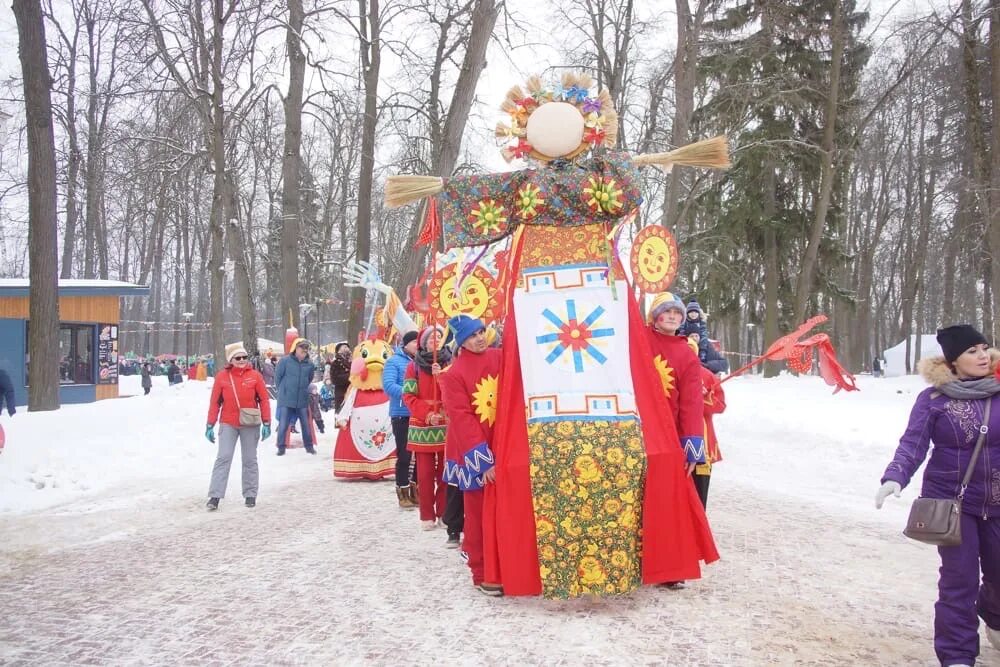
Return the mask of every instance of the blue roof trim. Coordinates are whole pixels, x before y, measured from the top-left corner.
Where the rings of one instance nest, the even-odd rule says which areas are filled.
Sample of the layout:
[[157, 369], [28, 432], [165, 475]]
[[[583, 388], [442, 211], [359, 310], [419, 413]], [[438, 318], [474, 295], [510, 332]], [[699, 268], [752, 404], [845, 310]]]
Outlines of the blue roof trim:
[[[60, 287], [58, 291], [60, 297], [65, 296], [148, 296], [150, 292], [150, 286], [120, 286], [98, 287], [94, 286], [74, 287]], [[0, 297], [21, 297], [30, 295], [30, 287], [10, 287], [0, 286]]]

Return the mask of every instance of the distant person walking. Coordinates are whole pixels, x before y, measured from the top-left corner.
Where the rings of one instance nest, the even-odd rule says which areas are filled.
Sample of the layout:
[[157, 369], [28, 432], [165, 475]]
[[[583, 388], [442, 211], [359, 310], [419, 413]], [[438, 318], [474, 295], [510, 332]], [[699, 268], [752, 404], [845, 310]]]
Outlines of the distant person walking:
[[316, 454], [309, 419], [308, 407], [310, 402], [309, 387], [312, 382], [316, 366], [309, 358], [310, 342], [302, 337], [293, 342], [292, 351], [278, 363], [275, 374], [277, 388], [279, 419], [279, 427], [277, 439], [277, 456], [284, 456], [290, 431], [296, 420], [300, 423], [305, 449], [309, 454]]
[[149, 395], [152, 385], [150, 364], [148, 362], [142, 364], [141, 371], [141, 385], [144, 391], [144, 395]]
[[9, 375], [4, 369], [0, 369], [0, 412], [6, 403], [8, 415], [12, 417], [16, 413], [15, 396], [13, 384]]
[[226, 346], [227, 366], [216, 376], [210, 400], [205, 437], [212, 443], [217, 442], [214, 428], [217, 421], [221, 422], [218, 439], [218, 452], [212, 473], [207, 508], [210, 512], [218, 509], [219, 502], [225, 495], [237, 440], [241, 446], [242, 474], [242, 489], [246, 507], [255, 507], [259, 484], [259, 471], [257, 457], [257, 445], [260, 439], [267, 439], [271, 432], [270, 402], [262, 375], [250, 366], [248, 355], [241, 343]]

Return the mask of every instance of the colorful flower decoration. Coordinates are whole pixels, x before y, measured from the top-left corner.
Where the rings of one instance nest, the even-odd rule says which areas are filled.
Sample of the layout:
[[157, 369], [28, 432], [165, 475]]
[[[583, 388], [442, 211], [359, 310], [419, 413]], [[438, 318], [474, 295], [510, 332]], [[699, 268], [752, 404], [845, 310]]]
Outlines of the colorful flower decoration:
[[576, 85], [573, 85], [565, 91], [565, 100], [576, 103], [582, 103], [588, 99], [589, 95], [589, 91], [586, 89]]
[[622, 195], [623, 191], [617, 185], [616, 180], [609, 178], [589, 177], [589, 186], [584, 188], [585, 202], [592, 212], [599, 213], [614, 214], [623, 207]]
[[482, 234], [499, 233], [507, 221], [504, 211], [504, 207], [491, 198], [487, 198], [479, 202], [469, 215], [469, 221], [478, 232]]
[[583, 139], [584, 141], [594, 146], [598, 146], [604, 141], [606, 134], [603, 129], [592, 127], [585, 128]]
[[538, 103], [546, 102], [554, 99], [554, 95], [553, 92], [545, 89], [540, 88], [531, 93], [532, 98]]
[[522, 158], [530, 154], [533, 148], [524, 138], [520, 138], [514, 146], [510, 148], [511, 154], [515, 157]]
[[[600, 145], [611, 147], [615, 145], [618, 129], [617, 114], [607, 90], [592, 92], [593, 80], [588, 74], [567, 73], [561, 78], [561, 82], [551, 86], [543, 84], [539, 77], [529, 77], [525, 88], [514, 86], [509, 90], [501, 107], [510, 119], [510, 126], [502, 122], [496, 125], [495, 136], [501, 140], [503, 157], [509, 162], [516, 158], [529, 158], [547, 162], [560, 157], [572, 160], [586, 153], [592, 148]], [[578, 147], [560, 156], [547, 156], [526, 141], [528, 120], [536, 111], [552, 101], [572, 105], [580, 114], [584, 121], [584, 132]]]
[[541, 191], [539, 187], [528, 183], [518, 190], [516, 202], [517, 208], [517, 215], [521, 220], [526, 221], [533, 219], [537, 216], [544, 207], [545, 201], [541, 196]]

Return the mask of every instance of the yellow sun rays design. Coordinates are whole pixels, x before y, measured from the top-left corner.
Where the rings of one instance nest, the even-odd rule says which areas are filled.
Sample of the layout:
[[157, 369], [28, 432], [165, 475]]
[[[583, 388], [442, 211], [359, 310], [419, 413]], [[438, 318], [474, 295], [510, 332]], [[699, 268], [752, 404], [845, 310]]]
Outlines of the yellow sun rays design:
[[654, 359], [654, 365], [659, 375], [664, 391], [668, 398], [671, 396], [675, 388], [674, 369], [663, 359], [661, 355], [657, 355]]
[[476, 387], [476, 391], [473, 395], [473, 405], [478, 416], [481, 422], [486, 422], [492, 427], [495, 421], [496, 414], [498, 382], [496, 376], [487, 376], [477, 383]]

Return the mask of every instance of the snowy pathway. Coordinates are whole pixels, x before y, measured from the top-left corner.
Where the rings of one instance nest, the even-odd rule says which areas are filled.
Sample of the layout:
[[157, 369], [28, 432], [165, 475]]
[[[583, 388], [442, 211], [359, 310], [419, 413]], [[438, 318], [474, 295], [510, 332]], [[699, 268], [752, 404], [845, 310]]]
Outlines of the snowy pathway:
[[[420, 532], [415, 515], [396, 509], [391, 483], [347, 483], [330, 480], [325, 456], [299, 483], [263, 489], [258, 509], [246, 510], [237, 499], [224, 501], [219, 513], [207, 514], [193, 497], [146, 508], [140, 504], [108, 505], [83, 514], [73, 507], [0, 518], [0, 533], [15, 537], [2, 551], [0, 657], [5, 664], [431, 664], [440, 662], [502, 664], [839, 665], [932, 665], [930, 637], [936, 558], [932, 550], [886, 535], [885, 525], [865, 525], [741, 486], [719, 471], [710, 514], [724, 560], [707, 570], [706, 578], [679, 592], [647, 588], [626, 599], [559, 602], [534, 599], [487, 599], [473, 590], [455, 551], [443, 549], [444, 532]], [[985, 648], [981, 664], [1000, 665], [1000, 654]], [[46, 552], [41, 544], [67, 545]]]

